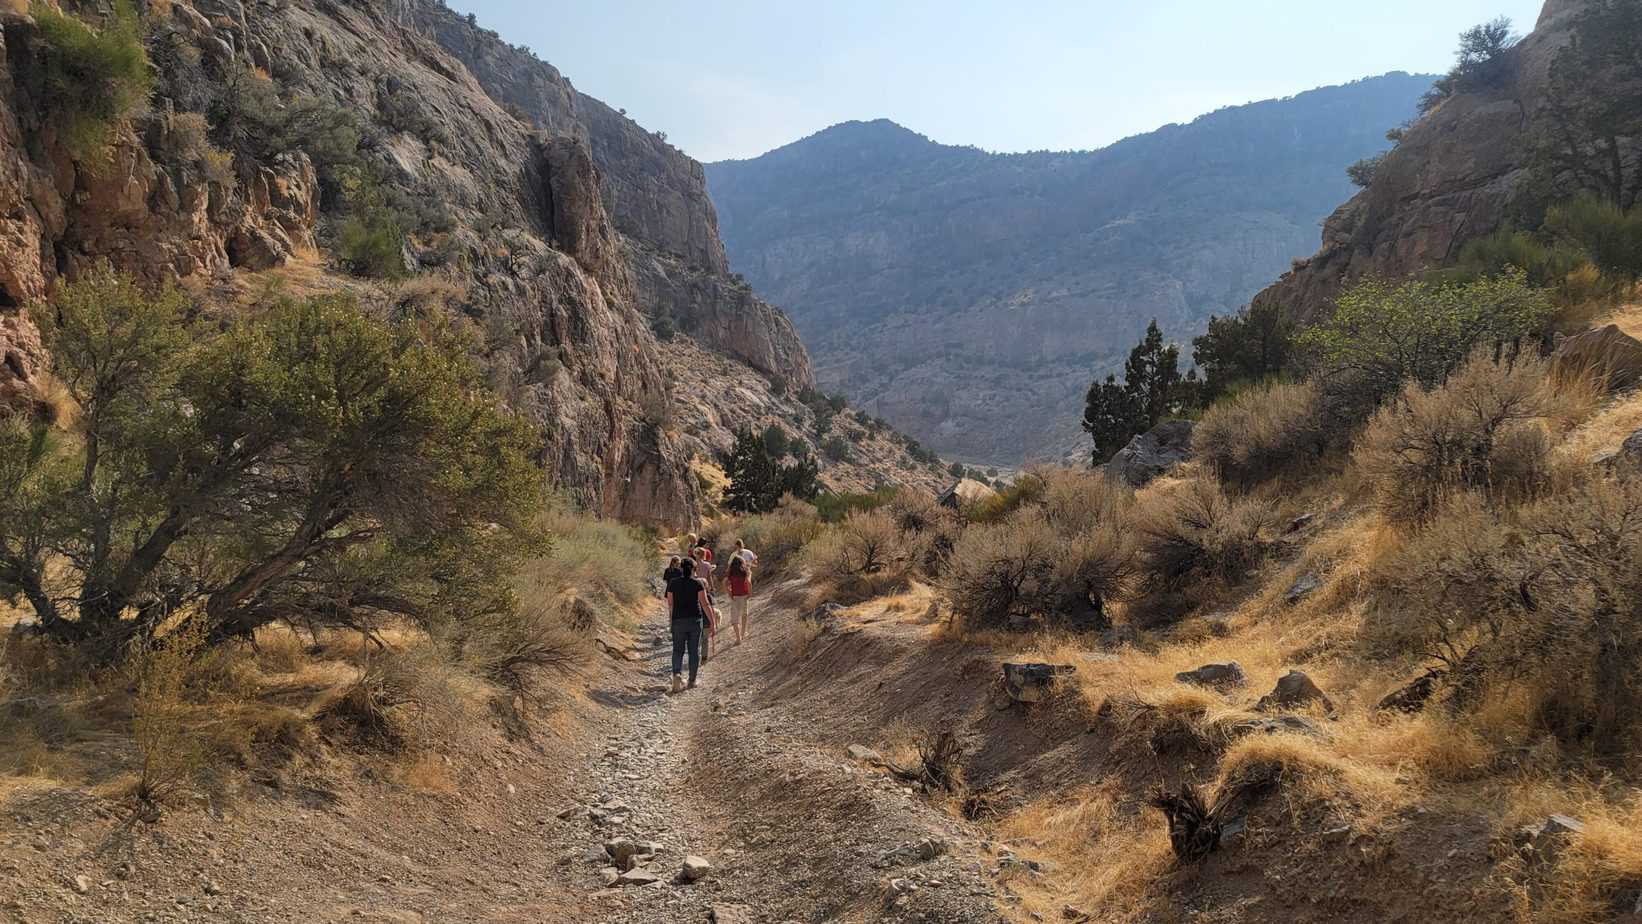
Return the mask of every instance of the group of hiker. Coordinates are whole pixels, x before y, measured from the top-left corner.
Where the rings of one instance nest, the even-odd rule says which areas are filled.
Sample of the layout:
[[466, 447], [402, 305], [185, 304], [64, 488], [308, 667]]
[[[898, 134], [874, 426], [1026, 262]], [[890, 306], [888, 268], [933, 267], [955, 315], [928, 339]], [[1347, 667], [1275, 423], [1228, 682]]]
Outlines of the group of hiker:
[[[710, 541], [690, 533], [684, 543], [684, 555], [671, 557], [663, 574], [666, 600], [670, 615], [673, 646], [671, 692], [676, 693], [696, 686], [699, 667], [709, 659], [710, 640], [716, 637], [719, 621], [714, 589], [722, 589], [728, 593], [730, 622], [736, 645], [743, 641], [747, 632], [747, 605], [751, 590], [752, 574], [757, 565], [757, 556], [738, 538], [734, 543], [734, 549], [725, 565], [721, 583], [715, 584], [714, 575], [718, 571]], [[688, 681], [684, 676], [686, 657], [688, 661]]]

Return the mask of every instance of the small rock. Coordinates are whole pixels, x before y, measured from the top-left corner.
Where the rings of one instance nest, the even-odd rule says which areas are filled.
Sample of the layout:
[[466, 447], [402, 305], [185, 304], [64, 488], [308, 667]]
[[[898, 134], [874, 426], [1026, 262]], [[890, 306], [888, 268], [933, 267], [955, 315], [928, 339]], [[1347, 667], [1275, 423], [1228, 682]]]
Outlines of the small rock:
[[711, 864], [705, 858], [695, 855], [687, 855], [683, 860], [679, 875], [680, 880], [687, 883], [694, 883], [706, 877], [712, 870]]
[[211, 880], [206, 880], [202, 885], [202, 889], [206, 895], [214, 896], [222, 894], [222, 887], [217, 883]]
[[858, 744], [850, 744], [846, 751], [848, 757], [852, 760], [869, 764], [875, 766], [883, 765], [883, 758], [877, 751]]
[[1246, 674], [1237, 662], [1233, 662], [1205, 664], [1194, 670], [1178, 673], [1175, 678], [1178, 682], [1202, 686], [1217, 687], [1240, 687], [1246, 683]]
[[880, 855], [876, 864], [880, 868], [887, 868], [929, 861], [944, 855], [947, 849], [945, 842], [936, 838], [927, 838], [919, 841], [900, 845]]
[[1024, 703], [1040, 702], [1046, 698], [1060, 676], [1075, 673], [1075, 668], [1069, 665], [1055, 665], [1040, 663], [1014, 663], [1004, 662], [1002, 666], [1006, 690], [1013, 701]]
[[1246, 819], [1242, 817], [1237, 817], [1223, 824], [1219, 839], [1219, 848], [1224, 849], [1238, 845], [1246, 838]]
[[639, 844], [633, 840], [622, 838], [608, 841], [602, 847], [615, 866], [624, 871], [633, 869], [641, 852]]
[[1296, 580], [1285, 594], [1285, 601], [1290, 605], [1294, 605], [1312, 594], [1322, 586], [1321, 580], [1314, 574], [1305, 574]]
[[1269, 734], [1286, 733], [1299, 733], [1321, 738], [1329, 737], [1315, 723], [1305, 717], [1286, 714], [1274, 717], [1253, 719], [1237, 723], [1230, 729], [1234, 735], [1257, 733]]
[[89, 877], [84, 875], [75, 875], [71, 881], [72, 888], [79, 894], [86, 894], [91, 890], [92, 883]]
[[1333, 704], [1318, 686], [1302, 671], [1292, 670], [1278, 680], [1274, 690], [1258, 702], [1257, 707], [1260, 711], [1271, 711], [1281, 709], [1299, 709], [1306, 708], [1314, 704], [1320, 704], [1325, 711], [1333, 712]]
[[892, 895], [905, 895], [917, 891], [918, 887], [916, 883], [906, 878], [898, 877], [890, 880], [889, 885], [889, 890]]
[[1297, 532], [1309, 525], [1315, 518], [1315, 513], [1307, 513], [1294, 518], [1288, 526], [1285, 532], [1291, 534]]
[[661, 881], [661, 877], [649, 869], [640, 867], [621, 873], [617, 881], [620, 885], [631, 886], [645, 886]]
[[621, 877], [621, 871], [613, 866], [609, 866], [600, 869], [598, 873], [605, 886], [608, 887], [616, 885]]
[[754, 918], [750, 909], [741, 905], [713, 905], [709, 911], [709, 924], [753, 924]]

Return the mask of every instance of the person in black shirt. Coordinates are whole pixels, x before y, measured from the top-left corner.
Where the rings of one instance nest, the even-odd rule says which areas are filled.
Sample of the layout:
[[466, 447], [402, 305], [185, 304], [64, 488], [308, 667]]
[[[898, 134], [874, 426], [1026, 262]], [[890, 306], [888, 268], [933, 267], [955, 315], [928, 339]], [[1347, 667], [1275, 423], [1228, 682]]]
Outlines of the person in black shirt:
[[681, 564], [681, 557], [672, 555], [662, 575], [664, 586], [671, 583], [673, 580], [682, 575]]
[[708, 635], [716, 632], [717, 615], [708, 597], [705, 586], [693, 576], [694, 562], [686, 559], [679, 565], [681, 574], [668, 583], [666, 598], [670, 614], [670, 625], [673, 644], [671, 692], [677, 693], [686, 688], [683, 676], [685, 658], [687, 653], [689, 670], [688, 688], [696, 686], [704, 628]]

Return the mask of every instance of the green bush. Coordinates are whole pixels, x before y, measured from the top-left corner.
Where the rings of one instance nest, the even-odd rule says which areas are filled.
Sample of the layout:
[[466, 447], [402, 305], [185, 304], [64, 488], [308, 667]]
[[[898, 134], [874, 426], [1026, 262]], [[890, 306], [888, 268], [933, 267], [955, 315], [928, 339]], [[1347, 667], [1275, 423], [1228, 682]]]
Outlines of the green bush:
[[1554, 313], [1548, 292], [1530, 285], [1522, 268], [1512, 268], [1498, 275], [1463, 283], [1412, 279], [1399, 283], [1368, 277], [1338, 297], [1336, 312], [1328, 320], [1303, 332], [1296, 345], [1319, 376], [1333, 415], [1359, 421], [1410, 380], [1428, 389], [1438, 384], [1482, 345], [1511, 344], [1539, 335]]
[[1295, 326], [1280, 306], [1268, 302], [1255, 304], [1234, 315], [1223, 317], [1210, 316], [1205, 334], [1193, 339], [1193, 361], [1204, 374], [1203, 401], [1209, 401], [1240, 385], [1261, 382], [1286, 371], [1290, 366]]
[[1289, 472], [1320, 458], [1328, 442], [1317, 387], [1309, 382], [1297, 384], [1275, 383], [1250, 388], [1216, 403], [1205, 412], [1193, 432], [1193, 455], [1207, 461], [1225, 483], [1247, 488]]
[[42, 40], [40, 54], [29, 77], [32, 89], [46, 117], [57, 125], [64, 145], [77, 160], [94, 164], [104, 160], [115, 127], [145, 106], [153, 87], [153, 78], [144, 46], [140, 19], [128, 0], [117, 0], [111, 19], [98, 30], [44, 3], [31, 5]]
[[1642, 276], [1642, 206], [1623, 209], [1611, 202], [1589, 196], [1583, 196], [1569, 202], [1554, 206], [1547, 211], [1546, 226], [1548, 231], [1583, 251], [1603, 273], [1628, 281], [1633, 281]]
[[0, 594], [22, 593], [44, 629], [65, 642], [92, 642], [112, 657], [129, 639], [150, 637], [179, 613], [201, 624], [210, 643], [247, 635], [262, 625], [299, 614], [310, 624], [365, 628], [390, 618], [426, 626], [514, 605], [505, 577], [537, 547], [543, 473], [533, 461], [541, 436], [485, 392], [467, 340], [435, 318], [385, 323], [343, 296], [283, 303], [219, 328], [190, 324], [186, 299], [172, 291], [156, 295], [103, 267], [67, 285], [33, 313], [52, 358], [52, 371], [79, 409], [70, 439], [54, 442], [19, 427], [0, 428]]
[[1022, 474], [1013, 484], [999, 490], [997, 494], [980, 500], [967, 508], [966, 513], [971, 521], [977, 523], [995, 523], [1001, 521], [1023, 506], [1036, 503], [1041, 500], [1046, 489], [1046, 482], [1042, 476], [1032, 473]]
[[826, 458], [833, 462], [846, 462], [853, 458], [854, 453], [852, 444], [841, 435], [835, 434], [826, 439], [822, 445], [822, 451]]
[[397, 216], [383, 208], [369, 208], [358, 214], [351, 215], [343, 224], [338, 234], [337, 255], [350, 272], [363, 277], [390, 280], [399, 280], [407, 275], [404, 253], [406, 238]]
[[822, 521], [828, 523], [836, 523], [841, 522], [852, 513], [875, 510], [887, 505], [895, 498], [897, 491], [891, 486], [868, 492], [847, 493], [822, 492], [814, 498], [813, 503]]

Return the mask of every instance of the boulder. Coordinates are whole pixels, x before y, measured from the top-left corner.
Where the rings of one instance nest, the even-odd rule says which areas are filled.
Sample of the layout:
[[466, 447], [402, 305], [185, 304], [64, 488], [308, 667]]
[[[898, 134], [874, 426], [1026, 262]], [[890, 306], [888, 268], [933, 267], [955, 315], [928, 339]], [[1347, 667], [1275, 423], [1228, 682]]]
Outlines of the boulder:
[[1177, 682], [1201, 686], [1216, 687], [1240, 687], [1246, 683], [1246, 675], [1238, 663], [1233, 662], [1205, 664], [1194, 670], [1176, 673]]
[[1622, 443], [1614, 460], [1616, 467], [1627, 468], [1634, 474], [1642, 474], [1642, 428], [1626, 438]]
[[1005, 687], [1011, 699], [1017, 702], [1029, 703], [1040, 702], [1046, 698], [1060, 676], [1075, 673], [1075, 668], [1069, 665], [1053, 665], [1041, 663], [1006, 663], [1002, 665]]
[[1192, 421], [1176, 420], [1161, 423], [1148, 432], [1135, 437], [1105, 465], [1106, 478], [1138, 488], [1167, 473], [1190, 457], [1192, 438], [1195, 425]]
[[697, 855], [687, 855], [683, 860], [678, 878], [683, 882], [693, 883], [701, 880], [710, 874], [712, 868], [710, 862], [704, 858]]
[[1603, 379], [1609, 392], [1617, 392], [1642, 383], [1642, 342], [1622, 331], [1617, 325], [1610, 325], [1561, 339], [1553, 355], [1553, 368], [1559, 376], [1567, 377], [1593, 375]]
[[1325, 711], [1333, 712], [1333, 704], [1319, 687], [1303, 671], [1291, 670], [1278, 680], [1274, 690], [1258, 702], [1257, 708], [1261, 711], [1304, 709], [1319, 703]]

